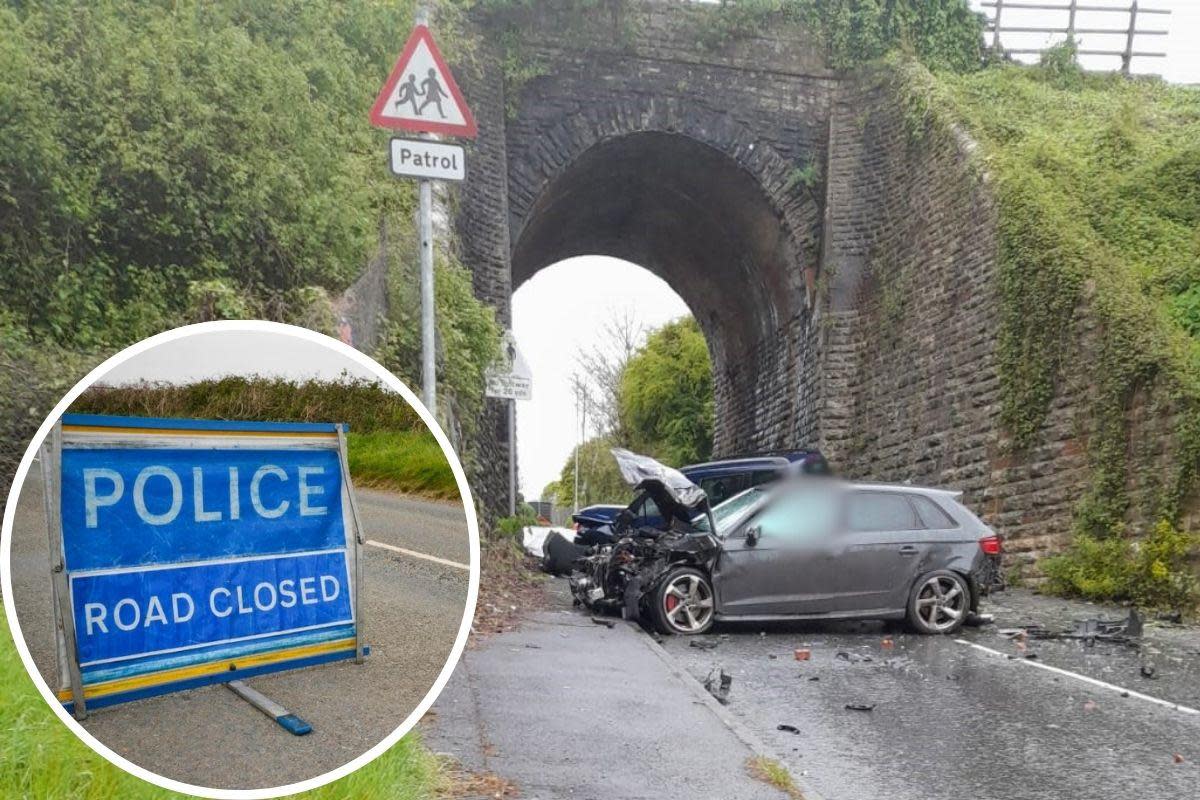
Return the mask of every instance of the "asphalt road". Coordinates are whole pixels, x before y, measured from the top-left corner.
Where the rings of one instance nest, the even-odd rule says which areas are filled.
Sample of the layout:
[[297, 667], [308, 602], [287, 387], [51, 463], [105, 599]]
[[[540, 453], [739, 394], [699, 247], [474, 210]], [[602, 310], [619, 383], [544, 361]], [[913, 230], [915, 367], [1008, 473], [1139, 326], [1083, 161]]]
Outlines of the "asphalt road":
[[[734, 675], [729, 710], [781, 757], [789, 769], [829, 800], [957, 800], [968, 797], [1032, 800], [1196, 797], [1200, 780], [1200, 717], [1169, 706], [1174, 703], [1200, 709], [1200, 630], [1168, 627], [1149, 628], [1142, 650], [1101, 642], [1090, 648], [1077, 641], [1027, 641], [1024, 650], [998, 632], [1001, 627], [1034, 622], [1051, 629], [1070, 629], [1072, 618], [1124, 616], [1124, 610], [1036, 597], [1028, 592], [1010, 591], [989, 604], [999, 623], [952, 637], [925, 637], [893, 631], [877, 623], [824, 625], [725, 626], [706, 637], [665, 637], [663, 647], [692, 675], [702, 680], [717, 665]], [[1086, 682], [1081, 675], [1158, 699], [1167, 705]], [[795, 661], [795, 648], [811, 649], [811, 661]], [[1156, 678], [1141, 677], [1142, 663], [1153, 662]], [[874, 711], [847, 710], [847, 703], [874, 704]], [[711, 650], [691, 646], [699, 638], [716, 644]], [[777, 730], [779, 724], [796, 726], [798, 733]]]
[[[312, 734], [294, 737], [223, 686], [211, 686], [95, 711], [83, 724], [91, 733], [122, 756], [158, 774], [184, 782], [216, 788], [259, 788], [291, 783], [317, 776], [360, 755], [396, 728], [427, 693], [445, 663], [461, 622], [468, 590], [468, 571], [378, 547], [364, 547], [363, 610], [366, 638], [373, 651], [364, 665], [342, 662], [250, 679], [247, 683], [312, 724]], [[50, 685], [56, 687], [46, 528], [39, 470], [36, 463], [20, 496], [15, 522], [12, 561], [14, 598], [21, 627], [40, 672]], [[464, 563], [469, 561], [467, 529], [462, 505], [420, 500], [374, 491], [357, 493], [367, 539]]]

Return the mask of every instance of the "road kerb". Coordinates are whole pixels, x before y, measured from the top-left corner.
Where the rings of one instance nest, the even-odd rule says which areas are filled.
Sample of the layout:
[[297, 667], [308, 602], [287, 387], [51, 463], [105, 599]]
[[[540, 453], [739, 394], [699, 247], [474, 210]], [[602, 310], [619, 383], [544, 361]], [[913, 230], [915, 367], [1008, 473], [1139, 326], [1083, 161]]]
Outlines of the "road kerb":
[[[668, 652], [651, 637], [645, 634], [635, 622], [625, 622], [635, 629], [639, 639], [666, 665], [671, 673], [707, 708], [745, 745], [750, 749], [753, 755], [771, 759], [786, 766], [785, 762], [755, 734], [739, 721], [727, 708], [723, 706], [706, 690], [702, 684], [675, 661]], [[792, 778], [805, 800], [826, 800], [803, 776], [792, 774]]]

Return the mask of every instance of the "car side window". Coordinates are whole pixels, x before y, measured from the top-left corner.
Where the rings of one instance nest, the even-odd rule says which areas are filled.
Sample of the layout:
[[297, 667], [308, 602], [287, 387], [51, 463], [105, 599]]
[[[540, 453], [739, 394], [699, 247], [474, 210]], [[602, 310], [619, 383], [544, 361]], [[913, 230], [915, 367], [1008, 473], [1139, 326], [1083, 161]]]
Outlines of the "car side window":
[[958, 523], [934, 501], [921, 495], [913, 495], [910, 497], [925, 528], [935, 530], [941, 530], [960, 527]]
[[836, 511], [836, 503], [830, 493], [821, 491], [788, 491], [778, 496], [753, 518], [750, 526], [758, 529], [760, 538], [782, 543], [806, 541], [826, 534], [832, 529]]
[[647, 495], [635, 513], [638, 521], [638, 525], [645, 525], [650, 519], [659, 517], [661, 515], [657, 506], [653, 499]]
[[746, 474], [735, 474], [705, 479], [702, 479], [699, 484], [709, 498], [710, 506], [714, 506], [750, 487]]
[[777, 480], [782, 476], [780, 470], [774, 469], [768, 470], [757, 470], [751, 473], [749, 484], [748, 488], [763, 485]]
[[847, 525], [849, 530], [859, 532], [905, 530], [917, 530], [923, 527], [912, 507], [905, 496], [899, 493], [861, 491], [852, 493], [848, 496]]

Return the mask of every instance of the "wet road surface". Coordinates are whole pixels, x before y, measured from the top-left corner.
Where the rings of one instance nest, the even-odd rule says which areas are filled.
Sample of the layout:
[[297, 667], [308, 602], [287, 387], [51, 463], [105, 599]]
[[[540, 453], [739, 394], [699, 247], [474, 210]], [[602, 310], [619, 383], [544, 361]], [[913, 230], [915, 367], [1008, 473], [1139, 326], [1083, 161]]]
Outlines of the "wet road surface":
[[[967, 630], [957, 637], [922, 637], [876, 623], [727, 625], [704, 637], [664, 637], [663, 646], [691, 674], [701, 680], [716, 666], [734, 676], [729, 711], [773, 748], [791, 770], [830, 800], [948, 800], [971, 797], [1031, 800], [1200, 797], [1200, 716], [1034, 666], [1041, 663], [1174, 703], [1200, 708], [1200, 631], [1176, 627], [1150, 627], [1140, 650], [1117, 644], [1027, 640], [1024, 650], [998, 630], [1021, 623], [1037, 623], [1048, 629], [1071, 629], [1073, 618], [1125, 616], [1124, 610], [1043, 598], [1011, 590], [984, 607], [997, 614], [997, 625]], [[1142, 678], [1139, 667], [1148, 660], [1155, 665], [1155, 679]], [[795, 648], [811, 649], [811, 661], [795, 661]], [[872, 712], [847, 710], [847, 703], [874, 705]], [[717, 643], [711, 650], [691, 646], [698, 639]], [[777, 730], [779, 724], [796, 726], [798, 734]], [[976, 643], [999, 654], [967, 646]]]
[[[363, 666], [347, 661], [249, 679], [247, 683], [312, 724], [312, 734], [293, 737], [223, 686], [211, 686], [98, 710], [83, 725], [101, 741], [131, 761], [169, 778], [215, 788], [251, 788], [281, 785], [317, 776], [360, 755], [395, 729], [426, 694], [443, 667], [460, 627], [467, 594], [468, 572], [374, 547], [364, 547], [363, 613], [365, 636], [373, 651]], [[51, 686], [57, 686], [46, 531], [39, 467], [35, 461], [18, 503], [12, 555], [13, 590], [22, 631], [40, 672]], [[366, 537], [415, 551], [430, 550], [469, 562], [467, 529], [462, 507], [371, 491], [358, 493]]]

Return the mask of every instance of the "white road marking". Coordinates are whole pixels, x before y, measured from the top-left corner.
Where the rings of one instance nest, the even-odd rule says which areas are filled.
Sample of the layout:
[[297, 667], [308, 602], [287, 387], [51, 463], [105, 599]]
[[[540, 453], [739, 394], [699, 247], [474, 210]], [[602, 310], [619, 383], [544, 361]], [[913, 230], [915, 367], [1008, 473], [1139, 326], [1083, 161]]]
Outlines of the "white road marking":
[[[1089, 684], [1162, 706], [1187, 714], [1198, 715], [1200, 710], [1145, 694], [1123, 687], [1043, 663], [1040, 661], [1022, 658], [1014, 658], [1013, 661], [1061, 675], [1073, 678]], [[1008, 654], [976, 643], [956, 638], [956, 642], [1003, 658], [1008, 659]]]
[[373, 540], [367, 540], [366, 544], [384, 549], [410, 557], [427, 560], [438, 564], [468, 571], [470, 570], [470, 565], [414, 551]]

